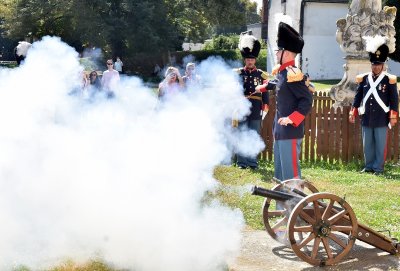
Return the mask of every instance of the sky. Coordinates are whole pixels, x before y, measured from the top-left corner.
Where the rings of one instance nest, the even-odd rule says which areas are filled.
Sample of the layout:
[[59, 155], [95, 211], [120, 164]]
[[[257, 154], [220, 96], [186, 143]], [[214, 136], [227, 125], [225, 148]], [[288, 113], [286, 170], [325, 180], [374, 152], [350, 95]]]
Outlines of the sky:
[[258, 7], [258, 11], [262, 6], [262, 0], [252, 0], [252, 1], [257, 3]]

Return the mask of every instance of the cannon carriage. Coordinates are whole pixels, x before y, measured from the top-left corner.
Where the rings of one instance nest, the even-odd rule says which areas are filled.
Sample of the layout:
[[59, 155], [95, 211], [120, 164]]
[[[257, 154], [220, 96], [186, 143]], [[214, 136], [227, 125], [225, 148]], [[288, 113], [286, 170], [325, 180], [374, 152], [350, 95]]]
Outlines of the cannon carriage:
[[312, 265], [318, 266], [333, 265], [341, 261], [351, 250], [356, 240], [360, 240], [393, 255], [399, 253], [400, 247], [398, 240], [386, 236], [358, 222], [352, 207], [342, 198], [330, 193], [321, 193], [309, 181], [297, 180], [277, 181], [279, 183], [270, 190], [254, 186], [251, 194], [265, 197], [263, 208], [263, 219], [266, 230], [271, 237], [281, 243], [290, 246], [295, 254], [300, 258]]

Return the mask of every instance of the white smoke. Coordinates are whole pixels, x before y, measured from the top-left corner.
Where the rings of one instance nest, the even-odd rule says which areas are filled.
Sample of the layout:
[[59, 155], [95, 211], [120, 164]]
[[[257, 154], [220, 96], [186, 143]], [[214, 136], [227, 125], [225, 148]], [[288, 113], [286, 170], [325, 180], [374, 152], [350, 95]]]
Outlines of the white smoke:
[[151, 89], [146, 89], [138, 78], [127, 78], [122, 81], [114, 99], [83, 100], [79, 95], [69, 95], [80, 86], [81, 72], [77, 53], [58, 38], [46, 37], [41, 41], [34, 43], [23, 65], [15, 69], [0, 69], [0, 121], [2, 128], [0, 135], [0, 218], [2, 222], [0, 240], [0, 270], [9, 270], [15, 265], [23, 264], [35, 270], [55, 266], [67, 258], [79, 262], [98, 256], [118, 268], [130, 268], [136, 270], [220, 270], [228, 256], [234, 256], [239, 250], [243, 220], [241, 212], [224, 207], [217, 201], [207, 204], [202, 202], [205, 192], [217, 188], [212, 172], [215, 166], [230, 159], [233, 148], [252, 154], [258, 153], [264, 145], [256, 134], [233, 129], [229, 126], [231, 113], [236, 109], [241, 117], [249, 111], [249, 104], [243, 96], [234, 74], [221, 60], [215, 59], [201, 63], [198, 67], [205, 87], [173, 98], [161, 104]]

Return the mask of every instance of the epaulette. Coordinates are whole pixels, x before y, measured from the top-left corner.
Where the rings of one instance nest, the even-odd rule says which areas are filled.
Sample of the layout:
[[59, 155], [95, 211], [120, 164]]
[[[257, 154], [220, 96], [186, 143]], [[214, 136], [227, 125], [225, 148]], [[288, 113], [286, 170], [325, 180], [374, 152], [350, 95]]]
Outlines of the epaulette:
[[281, 65], [279, 64], [278, 64], [274, 66], [272, 70], [271, 75], [272, 75], [274, 76], [278, 74], [279, 69]]
[[260, 69], [257, 70], [260, 72], [261, 72], [261, 77], [265, 80], [267, 80], [269, 76], [270, 75], [266, 72]]
[[302, 72], [299, 68], [291, 66], [289, 66], [286, 68], [287, 72], [287, 83], [294, 82], [302, 81], [304, 76]]
[[396, 84], [397, 82], [397, 77], [398, 76], [387, 73], [387, 75], [389, 79], [389, 83], [392, 84]]
[[361, 83], [362, 82], [364, 77], [369, 74], [369, 72], [367, 73], [363, 73], [356, 76], [356, 81], [357, 83]]
[[234, 68], [233, 71], [234, 72], [238, 74], [242, 74], [241, 73], [243, 69], [244, 68]]

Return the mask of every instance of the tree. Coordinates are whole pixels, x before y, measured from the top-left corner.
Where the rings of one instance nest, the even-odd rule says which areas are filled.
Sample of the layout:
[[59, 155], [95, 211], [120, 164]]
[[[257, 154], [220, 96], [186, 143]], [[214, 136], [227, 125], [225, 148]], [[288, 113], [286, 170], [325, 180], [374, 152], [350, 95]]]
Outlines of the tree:
[[137, 53], [144, 53], [165, 52], [172, 49], [180, 49], [183, 41], [201, 42], [218, 32], [228, 33], [226, 32], [237, 33], [245, 28], [246, 23], [258, 21], [259, 17], [256, 13], [256, 4], [248, 0], [149, 0], [145, 1], [133, 0], [62, 0], [2, 0], [4, 4], [0, 7], [5, 11], [2, 16], [4, 22], [3, 26], [8, 36], [14, 39], [23, 39], [28, 36], [36, 39], [46, 35], [54, 35], [59, 36], [66, 42], [81, 51], [85, 48], [97, 47], [102, 49], [108, 57], [112, 55], [131, 55]]
[[5, 23], [5, 18], [11, 16], [12, 8], [14, 4], [15, 0], [3, 0], [0, 5], [0, 59], [5, 60], [10, 60], [14, 58], [13, 49], [18, 41], [8, 38], [7, 39], [8, 34], [5, 27], [6, 21]]

